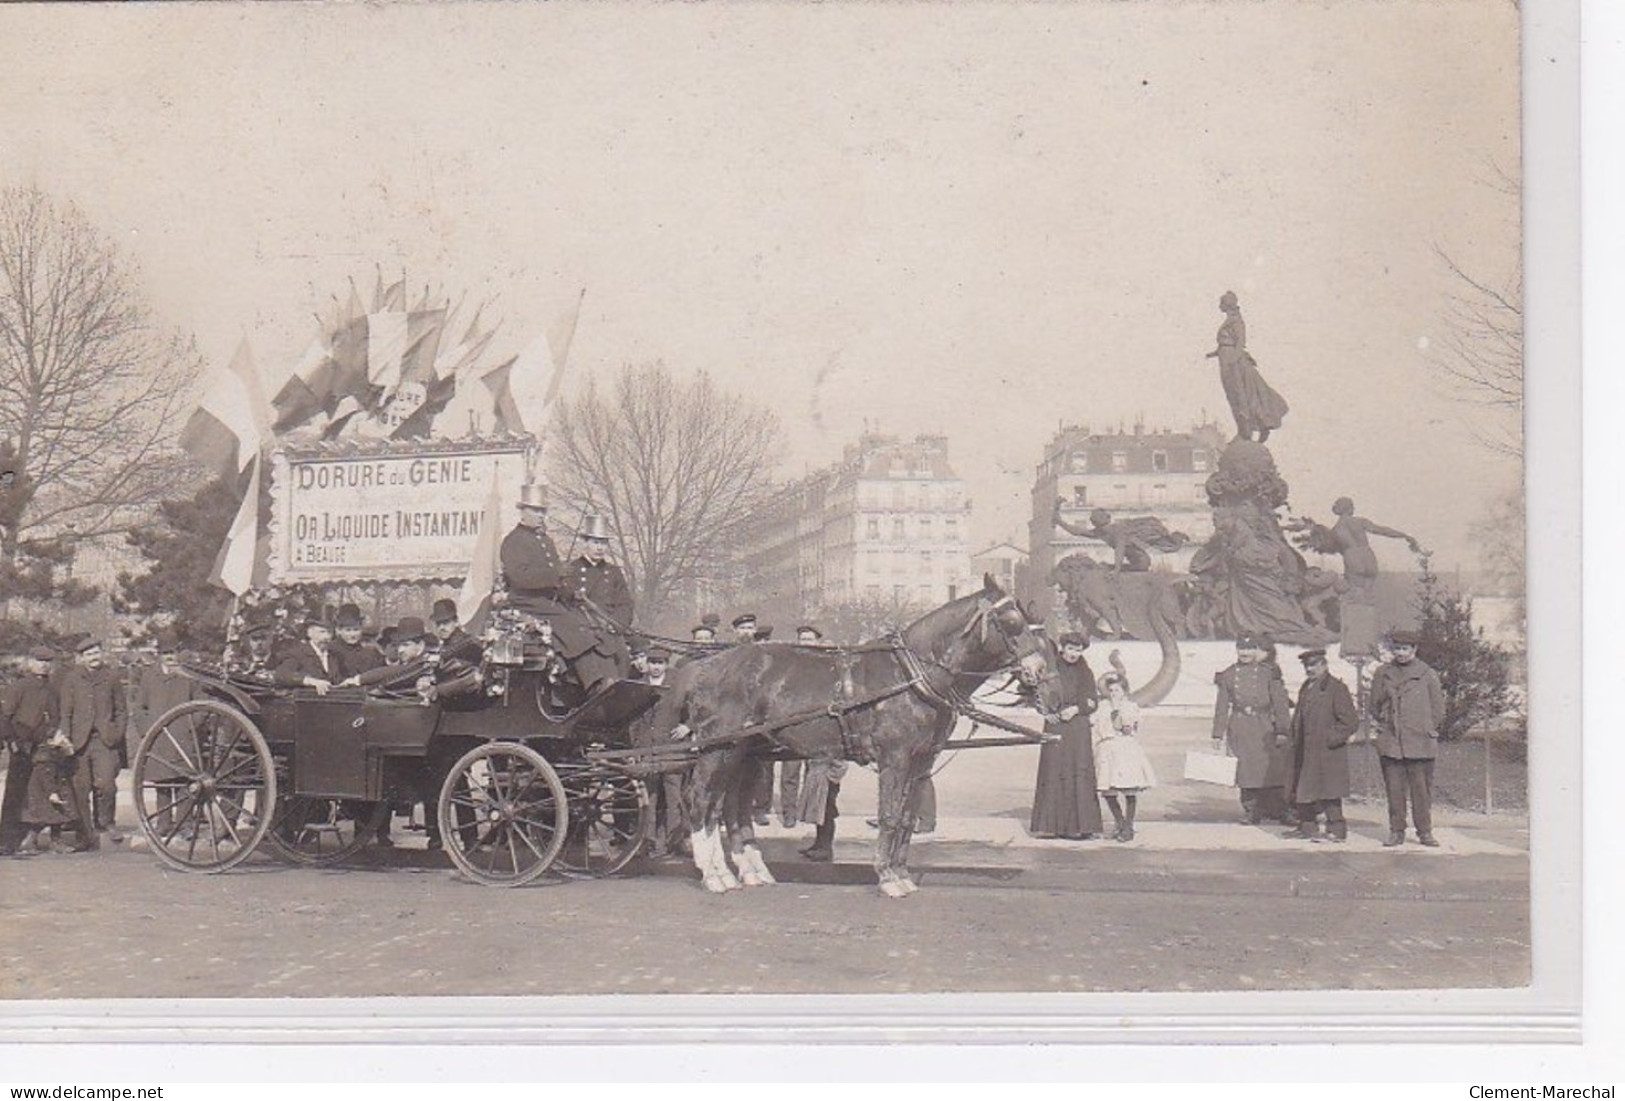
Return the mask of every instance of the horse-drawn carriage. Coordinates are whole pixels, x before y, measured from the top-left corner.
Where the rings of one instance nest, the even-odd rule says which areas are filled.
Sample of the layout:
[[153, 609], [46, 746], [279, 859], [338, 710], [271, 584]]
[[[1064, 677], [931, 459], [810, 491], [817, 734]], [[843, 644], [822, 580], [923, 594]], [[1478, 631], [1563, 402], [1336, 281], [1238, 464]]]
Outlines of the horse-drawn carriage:
[[[681, 667], [666, 688], [618, 680], [563, 711], [557, 710], [557, 663], [545, 647], [500, 634], [481, 643], [479, 690], [442, 699], [420, 691], [383, 694], [337, 687], [319, 695], [193, 669], [206, 698], [183, 703], [159, 718], [143, 738], [133, 763], [140, 828], [160, 860], [180, 869], [217, 872], [237, 865], [264, 843], [291, 861], [337, 862], [366, 844], [393, 798], [432, 798], [439, 837], [455, 866], [475, 881], [499, 885], [527, 884], [554, 867], [573, 875], [610, 875], [632, 861], [645, 839], [651, 811], [641, 776], [689, 770], [687, 813], [697, 866], [711, 891], [774, 881], [756, 846], [745, 788], [753, 760], [837, 757], [877, 765], [880, 776], [880, 834], [875, 863], [882, 891], [901, 896], [915, 889], [907, 865], [913, 792], [944, 747], [1035, 741], [1035, 736], [978, 708], [969, 693], [1003, 673], [1025, 682], [1029, 697], [1046, 682], [1048, 648], [1018, 605], [988, 578], [982, 591], [958, 598], [884, 639], [850, 648], [762, 641], [710, 654]], [[1009, 729], [1017, 738], [949, 740], [960, 718]]]
[[423, 801], [450, 860], [470, 879], [499, 886], [529, 883], [552, 868], [571, 875], [598, 876], [616, 873], [635, 857], [649, 827], [650, 803], [633, 766], [592, 760], [593, 749], [625, 745], [630, 726], [654, 704], [659, 689], [624, 680], [562, 712], [553, 709], [550, 658], [533, 647], [485, 645], [475, 692], [443, 699], [413, 691], [370, 691], [364, 688], [292, 689], [214, 669], [187, 668], [201, 696], [160, 715], [138, 745], [132, 771], [140, 828], [153, 852], [168, 865], [193, 872], [231, 869], [262, 847], [297, 864], [329, 864], [351, 857], [372, 840], [392, 803]]

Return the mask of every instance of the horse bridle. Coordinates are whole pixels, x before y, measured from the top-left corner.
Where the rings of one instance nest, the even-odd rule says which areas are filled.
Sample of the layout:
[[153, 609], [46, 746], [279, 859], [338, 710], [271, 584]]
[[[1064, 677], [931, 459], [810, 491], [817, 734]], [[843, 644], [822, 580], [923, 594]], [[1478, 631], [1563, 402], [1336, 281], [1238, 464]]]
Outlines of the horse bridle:
[[1034, 630], [1022, 614], [1022, 627], [1015, 629], [1006, 626], [1001, 613], [1011, 608], [1021, 613], [1020, 604], [1009, 594], [1002, 594], [995, 600], [982, 595], [976, 613], [959, 632], [958, 637], [965, 638], [975, 631], [979, 633], [979, 641], [986, 643], [988, 636], [988, 622], [990, 618], [1000, 637], [1008, 660], [990, 669], [951, 669], [936, 650], [924, 656], [917, 654], [899, 634], [896, 641], [921, 664], [932, 667], [948, 675], [951, 683], [963, 679], [986, 680], [1000, 673], [1008, 672], [1030, 688], [1047, 678], [1029, 677], [1021, 664], [1025, 656], [1019, 652], [1016, 643], [1021, 636]]

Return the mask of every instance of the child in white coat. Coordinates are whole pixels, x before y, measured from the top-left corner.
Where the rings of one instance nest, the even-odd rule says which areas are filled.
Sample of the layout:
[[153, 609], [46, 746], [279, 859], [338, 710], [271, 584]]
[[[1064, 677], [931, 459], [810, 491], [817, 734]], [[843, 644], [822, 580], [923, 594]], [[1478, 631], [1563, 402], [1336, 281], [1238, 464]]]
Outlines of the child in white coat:
[[1116, 823], [1115, 841], [1125, 842], [1133, 840], [1137, 797], [1140, 792], [1156, 785], [1155, 773], [1139, 741], [1140, 708], [1129, 696], [1125, 679], [1119, 673], [1109, 673], [1099, 682], [1106, 696], [1092, 718], [1092, 736], [1097, 785]]

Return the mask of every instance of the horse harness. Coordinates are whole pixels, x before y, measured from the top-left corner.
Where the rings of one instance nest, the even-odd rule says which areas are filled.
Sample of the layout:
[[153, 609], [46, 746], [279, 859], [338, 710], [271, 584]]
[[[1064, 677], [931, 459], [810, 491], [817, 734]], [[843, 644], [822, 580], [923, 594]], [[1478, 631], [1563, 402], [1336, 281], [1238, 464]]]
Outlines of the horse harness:
[[[1044, 741], [1043, 736], [979, 708], [950, 682], [946, 692], [934, 686], [922, 660], [906, 642], [899, 631], [892, 630], [883, 642], [832, 649], [837, 676], [829, 703], [821, 710], [806, 710], [734, 731], [695, 736], [673, 745], [620, 750], [588, 751], [593, 758], [655, 761], [664, 758], [686, 758], [713, 747], [758, 735], [769, 736], [787, 728], [826, 717], [836, 722], [840, 737], [842, 758], [863, 765], [875, 761], [871, 737], [853, 728], [850, 715], [889, 699], [912, 691], [935, 709], [969, 717], [974, 724], [994, 727], [1020, 736], [1016, 739], [980, 740], [963, 739], [953, 745], [990, 744], [1026, 744]], [[908, 677], [877, 690], [859, 696], [854, 679], [855, 658], [867, 653], [890, 653], [897, 657]], [[830, 646], [804, 647], [828, 654]], [[966, 627], [967, 631], [983, 620], [979, 617]]]

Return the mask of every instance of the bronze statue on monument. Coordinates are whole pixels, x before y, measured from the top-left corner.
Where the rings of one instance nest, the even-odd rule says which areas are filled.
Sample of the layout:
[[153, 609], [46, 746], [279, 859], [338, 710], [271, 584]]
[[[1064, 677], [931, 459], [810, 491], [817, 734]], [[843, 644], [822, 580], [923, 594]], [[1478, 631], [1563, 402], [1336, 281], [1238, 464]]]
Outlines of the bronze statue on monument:
[[1215, 349], [1206, 356], [1219, 359], [1221, 382], [1238, 429], [1238, 439], [1266, 442], [1272, 430], [1280, 427], [1289, 408], [1287, 402], [1265, 382], [1246, 344], [1246, 326], [1241, 314], [1237, 297], [1232, 291], [1225, 291], [1218, 305], [1227, 317], [1217, 332]]

